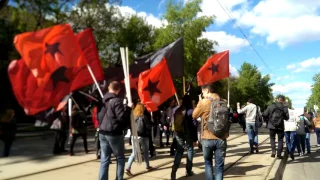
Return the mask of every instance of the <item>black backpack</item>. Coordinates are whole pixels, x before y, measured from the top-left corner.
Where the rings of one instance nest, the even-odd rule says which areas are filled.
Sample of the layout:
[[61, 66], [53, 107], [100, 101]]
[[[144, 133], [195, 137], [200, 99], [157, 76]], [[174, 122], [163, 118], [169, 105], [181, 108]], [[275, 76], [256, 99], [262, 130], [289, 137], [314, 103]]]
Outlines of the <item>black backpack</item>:
[[212, 101], [209, 118], [207, 122], [207, 126], [210, 132], [211, 131], [216, 137], [221, 138], [225, 138], [225, 135], [229, 133], [230, 124], [229, 119], [229, 110], [225, 102], [221, 101]]
[[135, 124], [137, 129], [138, 135], [139, 136], [146, 134], [147, 134], [146, 130], [146, 126], [144, 121], [145, 119], [145, 117], [143, 116], [139, 116], [141, 117], [137, 117], [135, 120]]
[[274, 127], [279, 127], [281, 125], [284, 118], [284, 112], [283, 107], [279, 107], [279, 106], [275, 104], [275, 108], [272, 113], [271, 115], [270, 122]]

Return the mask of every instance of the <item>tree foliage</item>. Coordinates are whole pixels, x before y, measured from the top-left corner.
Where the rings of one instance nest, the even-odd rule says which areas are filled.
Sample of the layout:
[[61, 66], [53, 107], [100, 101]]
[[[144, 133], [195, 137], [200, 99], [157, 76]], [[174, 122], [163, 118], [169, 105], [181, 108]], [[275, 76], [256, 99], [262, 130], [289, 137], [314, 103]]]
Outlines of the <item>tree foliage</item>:
[[314, 105], [320, 106], [320, 73], [318, 73], [314, 75], [313, 80], [314, 83], [313, 83], [311, 91], [312, 92], [309, 98], [308, 99], [306, 106], [309, 109], [313, 109], [314, 107]]

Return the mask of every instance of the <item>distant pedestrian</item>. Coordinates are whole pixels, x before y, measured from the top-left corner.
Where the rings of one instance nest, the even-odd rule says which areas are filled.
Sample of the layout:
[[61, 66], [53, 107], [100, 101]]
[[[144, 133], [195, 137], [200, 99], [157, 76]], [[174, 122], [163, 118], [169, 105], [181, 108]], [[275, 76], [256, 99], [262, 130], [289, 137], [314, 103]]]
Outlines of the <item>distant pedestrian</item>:
[[297, 135], [297, 150], [299, 155], [302, 156], [305, 154], [306, 144], [306, 136], [307, 130], [306, 132], [306, 127], [310, 127], [311, 125], [311, 123], [306, 116], [305, 117], [303, 113], [298, 119], [297, 124], [298, 122]]
[[70, 156], [74, 156], [74, 146], [76, 141], [78, 137], [82, 137], [83, 141], [84, 149], [85, 149], [85, 153], [89, 153], [87, 142], [87, 122], [85, 113], [79, 109], [75, 104], [73, 107], [71, 125], [71, 131], [72, 135], [70, 147]]
[[98, 111], [99, 129], [99, 137], [101, 149], [101, 163], [99, 176], [99, 180], [108, 180], [108, 175], [110, 160], [113, 152], [117, 160], [116, 180], [123, 180], [125, 161], [124, 150], [125, 152], [124, 141], [124, 131], [130, 123], [130, 114], [133, 104], [128, 104], [128, 106], [123, 104], [123, 99], [119, 98], [118, 95], [121, 89], [119, 82], [114, 81], [109, 84], [108, 88], [109, 92], [105, 94], [105, 95], [102, 101], [103, 107]]
[[17, 128], [15, 116], [14, 112], [12, 109], [8, 109], [5, 114], [1, 117], [0, 122], [0, 140], [3, 141], [4, 145], [3, 153], [2, 156], [4, 157], [8, 157], [10, 153], [11, 147], [15, 138]]
[[286, 144], [288, 153], [290, 156], [293, 161], [294, 159], [294, 154], [297, 142], [297, 131], [296, 133], [297, 127], [296, 118], [295, 114], [293, 110], [289, 110], [289, 119], [286, 121], [284, 121], [285, 132]]
[[317, 146], [320, 147], [320, 111], [318, 111], [315, 118], [313, 120], [315, 128], [315, 132], [317, 137]]
[[245, 118], [247, 134], [248, 134], [250, 148], [250, 152], [251, 154], [254, 153], [254, 149], [255, 150], [257, 154], [259, 151], [258, 134], [258, 130], [259, 128], [256, 123], [256, 117], [262, 115], [260, 109], [260, 107], [254, 104], [253, 99], [249, 99], [246, 106], [244, 108], [240, 109], [240, 103], [237, 103], [237, 112], [240, 114], [244, 114], [245, 112]]
[[282, 157], [283, 146], [284, 130], [284, 120], [288, 120], [289, 116], [288, 107], [284, 106], [285, 98], [284, 96], [280, 95], [279, 95], [277, 99], [277, 102], [270, 104], [263, 114], [264, 119], [265, 118], [269, 120], [268, 125], [270, 136], [270, 140], [272, 151], [271, 157], [275, 158], [276, 154], [275, 137], [277, 133], [278, 139], [277, 159], [281, 159]]
[[[66, 148], [65, 150], [65, 145], [68, 135], [68, 126], [69, 128], [68, 121], [67, 108], [66, 106], [60, 110], [62, 111], [57, 113], [57, 117], [53, 123], [54, 124], [50, 127], [55, 131], [55, 137], [53, 154], [57, 155], [63, 153], [67, 152]], [[56, 123], [58, 124], [55, 124]]]

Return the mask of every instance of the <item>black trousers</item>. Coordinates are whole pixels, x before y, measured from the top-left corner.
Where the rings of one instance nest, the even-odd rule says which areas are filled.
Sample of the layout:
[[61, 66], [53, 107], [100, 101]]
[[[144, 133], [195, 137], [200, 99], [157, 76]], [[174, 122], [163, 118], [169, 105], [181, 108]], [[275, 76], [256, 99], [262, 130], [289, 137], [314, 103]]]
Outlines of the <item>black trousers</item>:
[[9, 156], [13, 141], [14, 140], [5, 140], [3, 141], [4, 143], [3, 157], [8, 157]]
[[281, 154], [283, 150], [283, 144], [284, 134], [284, 130], [269, 129], [270, 137], [270, 142], [272, 150], [272, 154], [275, 154], [276, 153], [276, 149], [275, 142], [276, 134], [278, 137], [278, 143], [277, 156], [281, 156]]
[[96, 152], [96, 156], [99, 157], [101, 155], [100, 148], [99, 131], [96, 131], [95, 138], [95, 142]]
[[155, 148], [153, 144], [152, 137], [152, 135], [151, 132], [148, 138], [149, 138], [149, 151], [151, 156], [155, 155]]
[[65, 145], [67, 138], [67, 132], [63, 131], [55, 131], [55, 136], [54, 147], [53, 152], [54, 154], [58, 154], [64, 151], [65, 151]]
[[73, 153], [74, 146], [76, 141], [78, 137], [82, 137], [84, 145], [84, 148], [86, 152], [88, 152], [87, 139], [87, 135], [86, 133], [84, 134], [73, 134], [71, 143], [70, 148], [70, 153]]

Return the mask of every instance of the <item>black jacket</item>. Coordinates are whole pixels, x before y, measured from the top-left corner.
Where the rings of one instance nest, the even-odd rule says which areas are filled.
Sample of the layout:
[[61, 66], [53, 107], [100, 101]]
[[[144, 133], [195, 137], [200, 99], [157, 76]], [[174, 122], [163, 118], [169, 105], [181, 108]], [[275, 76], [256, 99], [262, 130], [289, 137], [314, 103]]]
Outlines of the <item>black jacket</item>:
[[123, 100], [112, 93], [106, 93], [102, 101], [103, 107], [99, 108], [98, 113], [99, 126], [100, 130], [99, 132], [104, 135], [110, 135], [112, 136], [123, 135], [124, 130], [129, 126], [130, 122], [130, 118], [131, 108], [126, 106], [123, 104]]
[[184, 130], [185, 128], [185, 134], [187, 138], [193, 140], [191, 141], [196, 142], [198, 139], [197, 126], [196, 119], [195, 121], [192, 117], [193, 109], [187, 109], [185, 115], [184, 123], [185, 125]]
[[[281, 103], [275, 102], [277, 103], [272, 103], [272, 104], [268, 106], [268, 108], [264, 111], [263, 116], [268, 121], [268, 126], [267, 126], [269, 129], [284, 130], [284, 120], [288, 120], [289, 118], [289, 114], [288, 107], [286, 107]], [[284, 113], [283, 116], [284, 114], [283, 120], [280, 125], [281, 126], [276, 127], [270, 122], [272, 115], [273, 112], [276, 107], [281, 107], [279, 108], [283, 109]]]
[[135, 117], [135, 121], [139, 120], [138, 119], [138, 118], [142, 118], [143, 122], [143, 127], [144, 127], [142, 132], [138, 132], [138, 136], [143, 137], [149, 137], [151, 130], [152, 126], [149, 119], [145, 116], [141, 117]]

